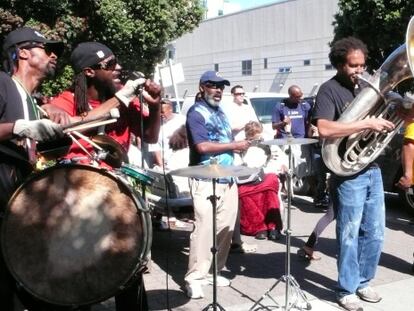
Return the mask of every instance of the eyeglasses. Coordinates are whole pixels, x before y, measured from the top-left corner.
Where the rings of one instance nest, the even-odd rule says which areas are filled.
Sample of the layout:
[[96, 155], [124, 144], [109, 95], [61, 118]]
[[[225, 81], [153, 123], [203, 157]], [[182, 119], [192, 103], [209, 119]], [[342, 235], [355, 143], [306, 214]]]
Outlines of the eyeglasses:
[[239, 92], [241, 93], [234, 93], [235, 96], [243, 96], [246, 94], [243, 92]]
[[116, 66], [118, 62], [116, 58], [114, 57], [105, 62], [101, 62], [97, 64], [90, 67], [90, 68], [95, 69], [108, 70], [112, 71], [115, 70]]
[[205, 83], [204, 86], [211, 89], [217, 89], [224, 90], [225, 86], [224, 84], [217, 84], [209, 83]]

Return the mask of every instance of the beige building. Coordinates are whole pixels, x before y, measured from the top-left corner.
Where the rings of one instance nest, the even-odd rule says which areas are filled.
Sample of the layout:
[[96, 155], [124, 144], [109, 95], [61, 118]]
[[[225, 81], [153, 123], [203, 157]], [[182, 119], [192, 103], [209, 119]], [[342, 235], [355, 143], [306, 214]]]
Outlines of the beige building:
[[295, 84], [301, 85], [306, 96], [316, 90], [317, 86], [334, 75], [335, 71], [331, 66], [328, 58], [329, 44], [333, 37], [333, 27], [334, 15], [338, 10], [337, 0], [289, 0], [280, 2], [205, 20], [191, 33], [185, 35], [174, 42], [174, 63], [182, 63], [186, 80], [178, 85], [179, 94], [187, 93], [194, 94], [197, 90], [198, 80], [202, 72], [215, 69], [219, 71], [234, 84], [242, 84], [247, 91], [276, 92], [287, 92], [288, 85]]

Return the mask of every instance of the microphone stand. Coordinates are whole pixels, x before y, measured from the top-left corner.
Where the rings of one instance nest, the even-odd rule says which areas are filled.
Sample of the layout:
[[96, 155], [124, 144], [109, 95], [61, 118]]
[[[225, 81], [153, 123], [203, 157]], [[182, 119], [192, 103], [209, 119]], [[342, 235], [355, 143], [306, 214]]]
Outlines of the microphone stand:
[[[140, 105], [140, 133], [141, 155], [141, 168], [144, 169], [145, 162], [144, 157], [144, 151], [145, 153], [144, 146], [144, 102], [143, 91], [143, 87], [141, 84], [138, 88], [138, 93]], [[145, 182], [141, 181], [140, 181], [142, 197], [147, 207], [149, 205], [148, 204], [146, 196], [146, 186]], [[133, 74], [139, 78], [142, 76], [134, 72]]]

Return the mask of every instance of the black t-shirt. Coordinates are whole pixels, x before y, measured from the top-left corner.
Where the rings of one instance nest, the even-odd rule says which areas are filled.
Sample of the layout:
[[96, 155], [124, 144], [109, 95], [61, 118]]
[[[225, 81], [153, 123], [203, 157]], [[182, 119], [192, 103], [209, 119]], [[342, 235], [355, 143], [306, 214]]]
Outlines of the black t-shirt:
[[0, 72], [0, 122], [4, 123], [13, 122], [19, 119], [23, 119], [24, 115], [22, 103], [22, 99], [19, 93], [14, 81], [4, 72]]
[[[13, 192], [23, 179], [29, 173], [27, 164], [14, 157], [9, 156], [0, 150], [0, 211], [5, 208], [9, 199]], [[0, 71], [0, 123], [12, 123], [19, 119], [24, 119], [24, 115], [22, 99], [14, 82], [6, 73]], [[27, 158], [27, 154], [23, 147], [19, 147], [13, 141], [2, 141], [0, 144], [5, 147], [19, 153], [22, 157]]]
[[[315, 124], [318, 119], [324, 119], [332, 121], [336, 121], [355, 98], [360, 89], [350, 88], [340, 81], [336, 75], [333, 78], [322, 84], [317, 94], [315, 105], [312, 111], [312, 123]], [[346, 139], [338, 146], [338, 154], [343, 155], [346, 150]], [[374, 162], [370, 165], [376, 165]]]
[[315, 125], [317, 119], [324, 119], [332, 121], [336, 121], [344, 111], [348, 105], [352, 102], [356, 95], [354, 89], [350, 89], [340, 82], [336, 75], [333, 78], [322, 84], [317, 94], [315, 104], [312, 110], [312, 121]]

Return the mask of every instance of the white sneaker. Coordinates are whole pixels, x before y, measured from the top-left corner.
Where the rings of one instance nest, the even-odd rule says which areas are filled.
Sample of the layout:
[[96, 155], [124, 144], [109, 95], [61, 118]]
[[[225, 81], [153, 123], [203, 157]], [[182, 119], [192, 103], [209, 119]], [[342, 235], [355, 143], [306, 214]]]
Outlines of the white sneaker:
[[363, 300], [368, 302], [375, 303], [376, 303], [382, 300], [382, 298], [372, 287], [368, 286], [367, 287], [360, 289], [358, 289], [356, 294]]
[[192, 280], [194, 281], [186, 282], [185, 288], [187, 296], [192, 299], [199, 299], [204, 297], [204, 294], [201, 287], [202, 283], [201, 280]]
[[343, 297], [337, 299], [338, 304], [343, 308], [346, 310], [351, 311], [363, 311], [363, 308], [360, 300], [358, 296], [354, 294], [350, 294]]
[[[216, 278], [217, 286], [220, 287], [226, 287], [230, 285], [230, 280], [220, 275], [217, 275], [217, 280]], [[208, 274], [206, 278], [203, 280], [205, 280], [205, 284], [209, 285], [213, 285], [213, 275], [209, 274]]]

